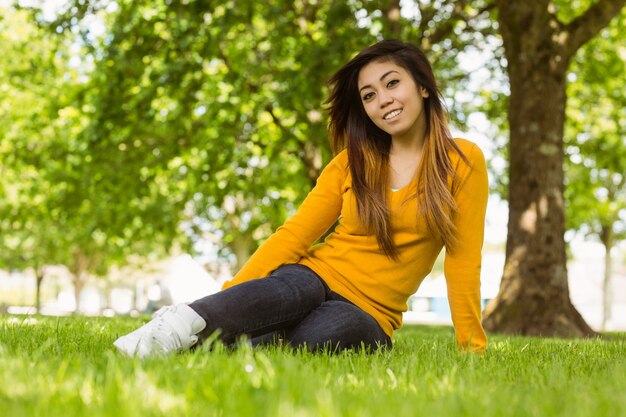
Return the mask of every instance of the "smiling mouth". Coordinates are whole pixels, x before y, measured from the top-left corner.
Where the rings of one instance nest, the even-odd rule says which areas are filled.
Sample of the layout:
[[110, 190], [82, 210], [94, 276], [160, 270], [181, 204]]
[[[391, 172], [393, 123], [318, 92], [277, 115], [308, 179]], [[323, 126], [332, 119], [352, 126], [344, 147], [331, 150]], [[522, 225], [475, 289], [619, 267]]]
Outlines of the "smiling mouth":
[[390, 120], [396, 117], [402, 113], [403, 109], [396, 109], [384, 115], [383, 119], [386, 120]]

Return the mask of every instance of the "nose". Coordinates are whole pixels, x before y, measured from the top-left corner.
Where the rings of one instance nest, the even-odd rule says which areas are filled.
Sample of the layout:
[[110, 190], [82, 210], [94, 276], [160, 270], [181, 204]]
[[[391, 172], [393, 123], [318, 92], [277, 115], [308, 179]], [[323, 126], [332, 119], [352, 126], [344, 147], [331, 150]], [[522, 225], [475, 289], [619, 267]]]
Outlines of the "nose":
[[393, 103], [394, 100], [392, 96], [386, 92], [382, 92], [380, 93], [379, 94], [379, 103], [381, 108], [383, 108], [389, 105], [389, 104]]

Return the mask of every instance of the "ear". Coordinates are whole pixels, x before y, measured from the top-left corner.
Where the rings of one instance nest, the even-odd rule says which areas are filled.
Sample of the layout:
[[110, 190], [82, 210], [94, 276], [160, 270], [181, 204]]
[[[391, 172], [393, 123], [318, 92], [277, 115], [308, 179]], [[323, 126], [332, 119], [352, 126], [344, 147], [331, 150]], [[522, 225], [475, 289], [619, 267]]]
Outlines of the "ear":
[[429, 93], [428, 92], [425, 88], [421, 87], [420, 86], [419, 92], [420, 90], [420, 93], [423, 98], [427, 98], [429, 97]]

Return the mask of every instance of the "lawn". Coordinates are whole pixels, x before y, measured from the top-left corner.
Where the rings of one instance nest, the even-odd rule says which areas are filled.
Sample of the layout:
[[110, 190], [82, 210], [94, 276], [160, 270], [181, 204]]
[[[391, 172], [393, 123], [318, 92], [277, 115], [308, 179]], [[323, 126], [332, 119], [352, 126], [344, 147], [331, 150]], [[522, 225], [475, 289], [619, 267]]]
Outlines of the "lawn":
[[456, 352], [451, 328], [442, 327], [408, 327], [397, 333], [394, 348], [390, 351], [370, 355], [350, 352], [335, 355], [313, 354], [276, 347], [253, 349], [244, 344], [232, 351], [218, 346], [211, 350], [200, 348], [196, 352], [142, 361], [121, 357], [112, 348], [111, 343], [119, 335], [135, 328], [143, 320], [128, 318], [65, 318], [0, 316], [0, 415], [9, 417], [30, 416], [225, 416], [283, 416], [287, 417], [348, 416], [398, 417], [403, 416], [522, 416], [613, 417], [626, 416], [626, 335], [620, 334], [601, 340], [563, 340], [492, 336], [488, 352], [484, 357]]

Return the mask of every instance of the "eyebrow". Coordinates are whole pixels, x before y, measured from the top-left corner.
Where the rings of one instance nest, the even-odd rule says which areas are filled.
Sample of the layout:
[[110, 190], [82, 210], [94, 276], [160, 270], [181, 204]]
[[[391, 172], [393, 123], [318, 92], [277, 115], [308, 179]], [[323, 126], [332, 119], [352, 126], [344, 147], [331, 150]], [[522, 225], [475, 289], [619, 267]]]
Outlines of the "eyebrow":
[[[379, 81], [381, 81], [390, 74], [394, 72], [398, 73], [399, 75], [399, 72], [395, 70], [391, 70], [383, 74], [379, 79]], [[371, 88], [371, 84], [370, 86], [369, 84], [364, 86], [359, 89], [359, 93], [362, 90], [366, 88]]]

